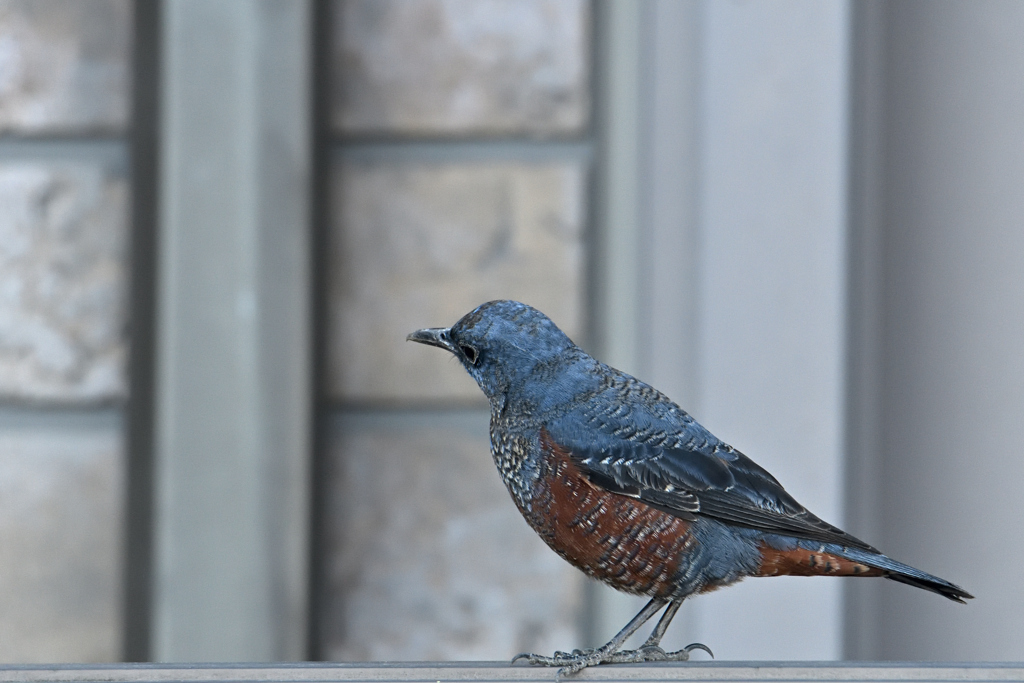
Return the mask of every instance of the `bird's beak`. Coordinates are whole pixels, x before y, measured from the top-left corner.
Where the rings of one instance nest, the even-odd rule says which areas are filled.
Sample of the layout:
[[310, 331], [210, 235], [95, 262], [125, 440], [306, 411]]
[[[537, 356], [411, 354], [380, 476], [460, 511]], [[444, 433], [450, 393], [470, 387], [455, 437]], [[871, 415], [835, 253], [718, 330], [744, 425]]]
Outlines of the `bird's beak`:
[[445, 349], [455, 354], [455, 347], [450, 338], [450, 328], [428, 328], [415, 331], [407, 336], [407, 341], [412, 341]]

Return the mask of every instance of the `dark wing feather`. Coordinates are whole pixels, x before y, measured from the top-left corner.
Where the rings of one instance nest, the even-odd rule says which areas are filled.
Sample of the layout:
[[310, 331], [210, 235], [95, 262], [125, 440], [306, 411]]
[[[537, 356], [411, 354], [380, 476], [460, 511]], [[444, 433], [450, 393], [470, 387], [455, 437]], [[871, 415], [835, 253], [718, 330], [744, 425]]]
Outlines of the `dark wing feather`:
[[589, 402], [548, 423], [545, 428], [554, 442], [567, 451], [593, 483], [609, 491], [641, 500], [652, 506], [684, 519], [693, 520], [698, 515], [710, 517], [726, 523], [797, 538], [824, 542], [876, 552], [871, 546], [816, 517], [789, 495], [774, 477], [743, 454], [718, 440], [683, 411], [659, 394], [642, 396], [628, 394], [619, 397], [615, 411], [596, 413], [592, 406], [609, 404]]

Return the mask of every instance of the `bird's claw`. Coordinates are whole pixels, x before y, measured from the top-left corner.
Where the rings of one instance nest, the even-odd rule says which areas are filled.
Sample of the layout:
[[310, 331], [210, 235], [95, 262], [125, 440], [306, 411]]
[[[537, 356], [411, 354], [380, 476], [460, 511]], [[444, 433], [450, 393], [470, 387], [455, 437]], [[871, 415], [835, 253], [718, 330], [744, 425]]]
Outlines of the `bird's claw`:
[[681, 650], [676, 653], [669, 653], [672, 654], [676, 654], [679, 652], [686, 652], [687, 656], [691, 651], [698, 649], [705, 651], [713, 660], [715, 657], [713, 653], [709, 647], [701, 643], [693, 643], [688, 645]]
[[552, 666], [556, 665], [555, 660], [559, 655], [565, 653], [557, 652], [553, 657], [548, 657], [532, 653], [519, 653], [510, 661], [510, 665], [515, 665], [518, 661], [523, 660], [528, 664], [533, 665], [548, 666]]
[[688, 661], [691, 651], [698, 649], [705, 651], [713, 658], [713, 653], [707, 646], [700, 643], [693, 643], [678, 651], [666, 652], [658, 645], [647, 645], [635, 650], [607, 651], [603, 649], [577, 649], [570, 652], [556, 651], [551, 657], [528, 653], [521, 653], [512, 659], [512, 664], [524, 659], [528, 664], [544, 666], [559, 666], [555, 681], [560, 681], [562, 677], [571, 675], [589, 667], [603, 664], [636, 663], [670, 661]]

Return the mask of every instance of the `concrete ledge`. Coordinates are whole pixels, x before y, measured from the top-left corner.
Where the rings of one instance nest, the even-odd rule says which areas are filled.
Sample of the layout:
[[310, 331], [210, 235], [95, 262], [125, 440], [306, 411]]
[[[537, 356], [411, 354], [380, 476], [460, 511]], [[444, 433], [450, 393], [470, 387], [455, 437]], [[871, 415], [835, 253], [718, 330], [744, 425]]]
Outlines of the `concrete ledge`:
[[[186, 681], [190, 682], [257, 681], [275, 682], [330, 681], [381, 683], [392, 681], [407, 681], [417, 683], [515, 681], [554, 681], [555, 669], [485, 662], [429, 663], [381, 663], [206, 664], [19, 665], [0, 666], [0, 681], [113, 682]], [[604, 666], [586, 670], [571, 680], [586, 681], [666, 681], [685, 680], [783, 683], [787, 681], [812, 682], [819, 681], [878, 682], [1024, 681], [1024, 663], [957, 663], [953, 664], [885, 663], [700, 662], [691, 664], [633, 665]]]

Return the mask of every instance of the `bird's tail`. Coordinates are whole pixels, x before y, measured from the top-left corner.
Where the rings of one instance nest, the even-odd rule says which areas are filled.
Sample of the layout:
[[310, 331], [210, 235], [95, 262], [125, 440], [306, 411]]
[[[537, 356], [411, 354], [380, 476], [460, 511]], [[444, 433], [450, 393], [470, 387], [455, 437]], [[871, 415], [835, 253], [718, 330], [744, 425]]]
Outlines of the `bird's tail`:
[[934, 592], [959, 603], [965, 603], [965, 599], [972, 599], [974, 596], [953, 583], [892, 559], [884, 555], [857, 548], [842, 547], [836, 554], [847, 559], [880, 570], [882, 576], [888, 579]]
[[934, 592], [961, 603], [973, 596], [955, 584], [894, 560], [868, 547], [847, 546], [831, 543], [819, 544], [805, 541], [795, 547], [781, 548], [763, 545], [761, 550], [762, 560], [756, 575], [761, 576], [796, 575], [801, 576], [879, 576]]

